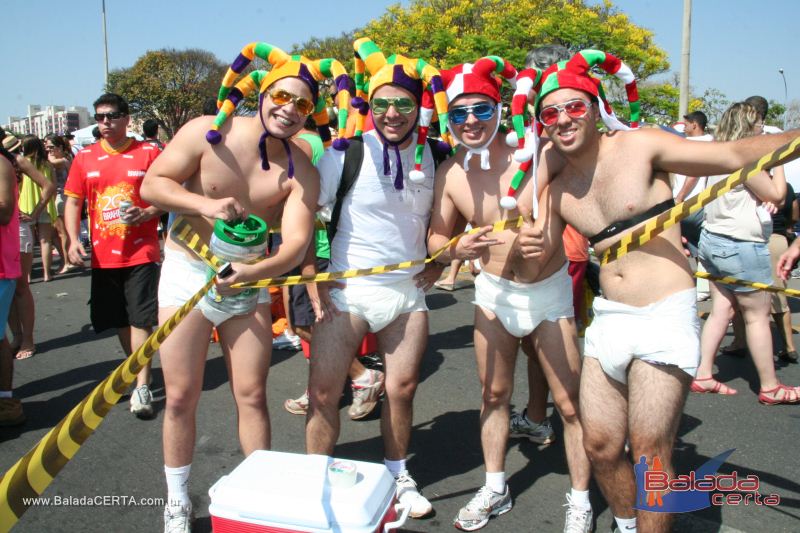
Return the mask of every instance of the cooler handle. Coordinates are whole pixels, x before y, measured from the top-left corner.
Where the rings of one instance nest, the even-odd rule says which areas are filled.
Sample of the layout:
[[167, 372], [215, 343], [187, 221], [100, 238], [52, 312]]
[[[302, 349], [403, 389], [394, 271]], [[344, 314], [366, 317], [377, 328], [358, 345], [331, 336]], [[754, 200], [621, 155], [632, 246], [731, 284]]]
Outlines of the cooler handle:
[[410, 512], [410, 505], [406, 505], [401, 503], [395, 504], [395, 511], [399, 514], [399, 518], [395, 521], [384, 524], [384, 533], [388, 533], [393, 530], [398, 528], [405, 524]]

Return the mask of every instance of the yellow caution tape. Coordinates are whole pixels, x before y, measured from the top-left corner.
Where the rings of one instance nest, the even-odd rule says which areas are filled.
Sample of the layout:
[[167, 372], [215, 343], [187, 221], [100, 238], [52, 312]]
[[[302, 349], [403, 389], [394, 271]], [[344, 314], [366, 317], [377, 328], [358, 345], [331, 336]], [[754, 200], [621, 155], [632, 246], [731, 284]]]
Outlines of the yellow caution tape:
[[[29, 507], [31, 499], [41, 495], [60, 471], [99, 425], [110, 410], [135, 380], [137, 374], [151, 359], [153, 355], [168, 336], [188, 314], [214, 283], [213, 277], [199, 290], [171, 317], [105, 379], [100, 383], [27, 453], [0, 478], [0, 531], [9, 531]], [[190, 242], [198, 243], [201, 239], [190, 229], [183, 228], [182, 236]], [[206, 259], [216, 265], [212, 254], [207, 251]]]
[[800, 290], [786, 288], [768, 284], [743, 280], [731, 277], [719, 277], [713, 276], [705, 272], [695, 272], [693, 276], [716, 282], [735, 285], [750, 287], [769, 292], [778, 293], [782, 293], [789, 297], [800, 298]]
[[[452, 245], [465, 235], [480, 232], [480, 228], [473, 228], [454, 237], [428, 258], [408, 261], [394, 264], [362, 269], [354, 269], [337, 272], [320, 273], [315, 275], [303, 276], [299, 275], [270, 278], [253, 282], [241, 283], [231, 286], [235, 288], [247, 288], [256, 287], [261, 288], [323, 282], [360, 277], [379, 274], [426, 264], [432, 262]], [[522, 217], [508, 220], [495, 222], [492, 229], [493, 232], [521, 227], [523, 221]]]
[[620, 240], [609, 247], [602, 257], [601, 266], [619, 258], [644, 245], [660, 233], [701, 209], [706, 205], [761, 172], [783, 164], [800, 156], [800, 137], [764, 156], [757, 161], [746, 166], [732, 174], [724, 180], [714, 184], [693, 197], [658, 215], [647, 220], [644, 224], [633, 231], [622, 236]]

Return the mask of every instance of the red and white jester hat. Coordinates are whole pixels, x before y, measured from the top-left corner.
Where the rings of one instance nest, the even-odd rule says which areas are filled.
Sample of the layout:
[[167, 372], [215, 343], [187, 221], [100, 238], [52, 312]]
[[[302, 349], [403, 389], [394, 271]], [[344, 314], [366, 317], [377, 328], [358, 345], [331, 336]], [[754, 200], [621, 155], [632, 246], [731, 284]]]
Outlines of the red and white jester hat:
[[[502, 76], [512, 87], [516, 87], [517, 69], [503, 58], [496, 56], [487, 56], [477, 60], [474, 64], [468, 63], [461, 64], [441, 72], [442, 77], [446, 90], [448, 101], [452, 103], [459, 96], [467, 94], [480, 94], [490, 98], [496, 103], [499, 118], [502, 106], [500, 91], [502, 80], [498, 76]], [[488, 147], [496, 135], [501, 122], [497, 119], [495, 131], [490, 138], [483, 146], [475, 148], [468, 148], [464, 163], [465, 170], [469, 171], [469, 161], [473, 155], [478, 154], [481, 158], [481, 168], [485, 170], [490, 168]]]

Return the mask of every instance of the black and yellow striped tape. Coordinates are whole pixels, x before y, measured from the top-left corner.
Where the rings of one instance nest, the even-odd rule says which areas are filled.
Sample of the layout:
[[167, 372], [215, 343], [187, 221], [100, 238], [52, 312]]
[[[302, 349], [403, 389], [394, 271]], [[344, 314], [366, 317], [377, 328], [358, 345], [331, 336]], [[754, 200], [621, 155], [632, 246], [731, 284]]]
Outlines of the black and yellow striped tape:
[[[42, 494], [56, 476], [103, 420], [105, 416], [135, 380], [138, 373], [149, 361], [162, 343], [213, 285], [212, 278], [135, 351], [74, 408], [27, 453], [10, 468], [0, 479], [0, 531], [9, 531], [28, 508], [27, 498], [33, 498]], [[198, 242], [199, 238], [190, 228], [182, 234], [191, 242]]]
[[[473, 228], [454, 237], [428, 258], [408, 261], [362, 269], [353, 269], [344, 271], [321, 273], [311, 276], [303, 276], [299, 275], [270, 278], [253, 282], [244, 283], [233, 285], [234, 288], [246, 288], [255, 287], [262, 288], [324, 282], [386, 273], [396, 270], [405, 269], [429, 263], [433, 261], [453, 244], [466, 235], [478, 232], [482, 228]], [[521, 227], [523, 221], [522, 216], [517, 218], [493, 223], [493, 232]]]
[[601, 261], [602, 266], [640, 247], [665, 230], [679, 222], [691, 214], [696, 212], [711, 202], [762, 171], [770, 169], [783, 164], [800, 156], [800, 137], [793, 141], [764, 156], [756, 162], [750, 164], [735, 172], [725, 179], [700, 192], [699, 194], [648, 220], [644, 224], [633, 231], [624, 235], [620, 240], [612, 245], [604, 254]]
[[721, 277], [713, 276], [705, 272], [695, 272], [693, 276], [711, 281], [728, 284], [750, 287], [760, 290], [776, 293], [782, 293], [789, 297], [800, 298], [800, 290], [786, 288], [768, 284], [739, 279], [731, 277]]

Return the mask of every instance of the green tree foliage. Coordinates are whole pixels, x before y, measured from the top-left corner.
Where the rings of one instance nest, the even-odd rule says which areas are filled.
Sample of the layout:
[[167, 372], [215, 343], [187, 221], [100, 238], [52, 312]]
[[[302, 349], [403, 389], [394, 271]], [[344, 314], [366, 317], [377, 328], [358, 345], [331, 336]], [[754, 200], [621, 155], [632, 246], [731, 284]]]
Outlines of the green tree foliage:
[[357, 36], [370, 36], [383, 48], [389, 51], [427, 59], [438, 67], [449, 66], [490, 54], [501, 55], [517, 66], [522, 66], [526, 55], [531, 49], [546, 44], [561, 44], [574, 51], [587, 48], [594, 48], [612, 53], [625, 60], [641, 79], [666, 70], [669, 66], [665, 52], [653, 44], [653, 33], [635, 25], [609, 1], [597, 6], [587, 6], [583, 0], [414, 0], [407, 8], [397, 5], [391, 6], [383, 16], [370, 22]]
[[780, 103], [774, 100], [770, 100], [766, 118], [765, 119], [765, 123], [777, 127], [783, 128], [784, 122], [784, 117], [786, 110], [786, 106], [782, 103]]
[[132, 114], [143, 120], [154, 118], [168, 138], [172, 138], [179, 128], [191, 119], [202, 114], [203, 103], [210, 97], [215, 97], [227, 66], [209, 52], [196, 49], [181, 50], [165, 49], [156, 51], [150, 51], [140, 57], [132, 67], [113, 71], [109, 75], [108, 90], [121, 95], [129, 102]]

